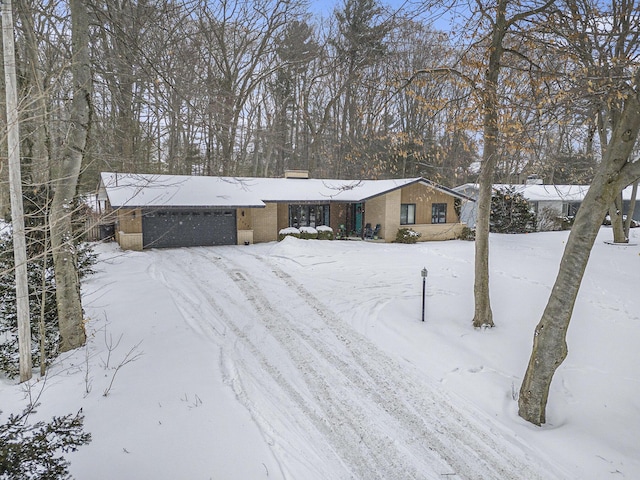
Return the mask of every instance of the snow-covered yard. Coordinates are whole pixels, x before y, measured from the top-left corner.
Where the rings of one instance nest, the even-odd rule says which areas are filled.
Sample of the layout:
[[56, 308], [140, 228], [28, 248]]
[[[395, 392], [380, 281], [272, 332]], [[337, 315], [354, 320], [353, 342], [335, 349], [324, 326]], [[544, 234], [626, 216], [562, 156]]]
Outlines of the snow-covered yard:
[[[39, 419], [84, 409], [85, 429], [93, 434], [93, 442], [68, 457], [76, 479], [375, 479], [640, 479], [640, 294], [640, 247], [605, 245], [612, 233], [604, 227], [593, 251], [568, 335], [569, 355], [553, 380], [546, 425], [539, 429], [518, 418], [516, 397], [530, 354], [533, 331], [548, 298], [568, 232], [491, 236], [491, 293], [496, 329], [477, 331], [470, 326], [473, 313], [473, 242], [453, 241], [410, 245], [286, 239], [278, 244], [123, 252], [114, 244], [99, 245], [98, 273], [87, 279], [83, 292], [89, 338], [86, 348], [62, 356], [45, 379], [31, 384], [30, 395], [40, 395]], [[26, 388], [4, 381], [0, 383], [2, 418], [24, 406]], [[427, 267], [426, 323], [421, 322], [422, 267]], [[638, 242], [640, 232], [632, 229], [632, 242]]]

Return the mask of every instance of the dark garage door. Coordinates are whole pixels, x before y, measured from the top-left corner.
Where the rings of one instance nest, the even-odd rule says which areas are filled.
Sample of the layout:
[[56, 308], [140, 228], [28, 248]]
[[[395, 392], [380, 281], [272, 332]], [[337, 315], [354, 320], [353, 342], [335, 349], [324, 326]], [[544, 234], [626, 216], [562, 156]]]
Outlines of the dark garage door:
[[143, 216], [143, 248], [158, 248], [196, 246], [229, 245], [235, 245], [237, 241], [236, 214], [235, 210], [156, 210], [146, 212]]

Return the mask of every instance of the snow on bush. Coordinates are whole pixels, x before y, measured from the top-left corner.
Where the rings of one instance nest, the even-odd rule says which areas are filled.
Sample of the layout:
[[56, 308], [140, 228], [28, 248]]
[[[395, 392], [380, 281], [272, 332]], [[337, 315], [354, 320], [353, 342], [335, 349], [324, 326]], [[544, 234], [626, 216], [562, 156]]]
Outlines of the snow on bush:
[[317, 239], [318, 237], [318, 231], [313, 227], [306, 227], [306, 226], [300, 228], [300, 237], [298, 238], [305, 239]]
[[570, 228], [571, 222], [568, 218], [563, 216], [559, 210], [555, 208], [547, 206], [542, 209], [538, 215], [538, 227], [540, 231], [558, 231], [568, 229]]
[[400, 228], [397, 233], [396, 238], [396, 243], [401, 243], [412, 244], [417, 242], [417, 240], [421, 237], [421, 233], [415, 231], [409, 228]]
[[310, 239], [333, 240], [334, 237], [332, 228], [326, 225], [322, 225], [317, 227], [304, 226], [299, 228], [289, 227], [282, 229], [279, 232], [278, 240], [280, 241], [289, 236], [302, 239]]
[[334, 236], [333, 234], [333, 230], [330, 226], [322, 225], [317, 227], [318, 234], [317, 238], [321, 240], [333, 240]]
[[285, 237], [290, 236], [297, 238], [300, 238], [300, 230], [294, 227], [289, 227], [279, 230], [278, 241], [282, 241]]

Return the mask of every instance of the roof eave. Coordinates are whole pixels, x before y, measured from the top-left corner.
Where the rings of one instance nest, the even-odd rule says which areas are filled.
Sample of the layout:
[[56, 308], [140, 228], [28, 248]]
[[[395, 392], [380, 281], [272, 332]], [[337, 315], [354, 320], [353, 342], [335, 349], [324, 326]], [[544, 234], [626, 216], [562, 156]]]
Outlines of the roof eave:
[[430, 180], [423, 177], [419, 177], [405, 184], [401, 185], [362, 199], [361, 201], [366, 201], [391, 192], [400, 189], [419, 183], [429, 186], [434, 189], [441, 192], [463, 200], [473, 201], [475, 202], [476, 200], [466, 195], [457, 192], [447, 187], [442, 186]]
[[111, 204], [112, 207], [117, 209], [132, 208], [130, 209], [138, 208], [147, 210], [170, 209], [195, 209], [199, 210], [212, 209], [232, 209], [255, 208], [265, 208], [267, 204], [263, 203], [261, 204], [245, 204], [223, 205], [138, 205], [134, 204], [116, 205]]

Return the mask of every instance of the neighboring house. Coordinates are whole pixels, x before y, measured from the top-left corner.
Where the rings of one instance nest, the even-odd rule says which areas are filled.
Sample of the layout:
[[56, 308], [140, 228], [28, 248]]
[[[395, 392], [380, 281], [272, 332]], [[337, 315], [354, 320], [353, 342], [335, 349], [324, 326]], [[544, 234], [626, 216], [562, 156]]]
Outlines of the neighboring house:
[[423, 178], [384, 180], [345, 180], [309, 179], [306, 171], [290, 171], [282, 178], [251, 178], [102, 173], [98, 191], [98, 198], [102, 210], [113, 219], [116, 240], [124, 249], [191, 246], [247, 244], [277, 240], [279, 231], [288, 227], [328, 225], [336, 232], [344, 229], [348, 234], [362, 236], [366, 225], [377, 227], [378, 237], [387, 242], [394, 241], [400, 226], [407, 226], [422, 234], [420, 240], [443, 240], [457, 238], [464, 227], [456, 210], [461, 200], [472, 200], [465, 196]]
[[[574, 217], [589, 188], [589, 185], [556, 185], [534, 184], [494, 184], [493, 189], [513, 189], [515, 193], [520, 193], [529, 203], [534, 211], [539, 214], [545, 210], [554, 211], [561, 217]], [[475, 228], [476, 218], [476, 202], [463, 202], [461, 209], [461, 221], [471, 228]], [[478, 185], [469, 183], [456, 187], [453, 190], [466, 196], [477, 200], [478, 192]], [[631, 187], [627, 187], [623, 192], [623, 212], [627, 213], [631, 200]], [[640, 221], [640, 205], [636, 205], [633, 218]]]

